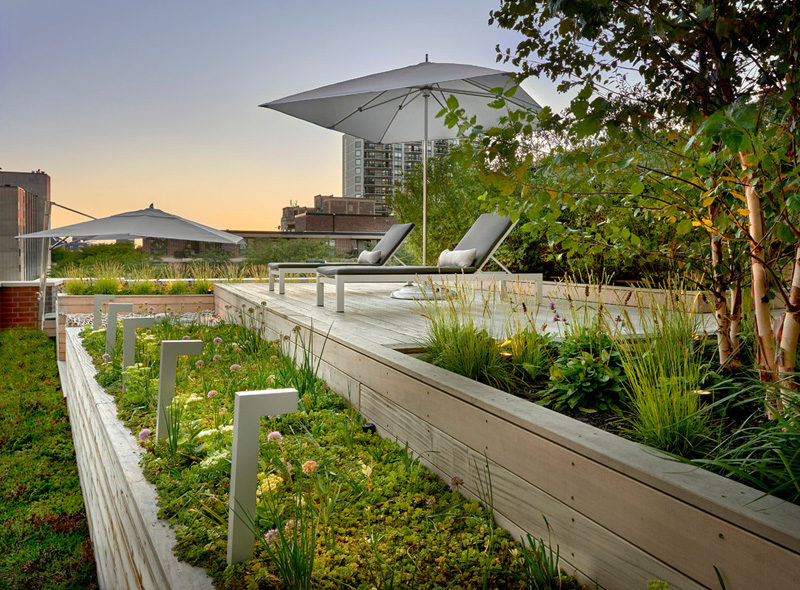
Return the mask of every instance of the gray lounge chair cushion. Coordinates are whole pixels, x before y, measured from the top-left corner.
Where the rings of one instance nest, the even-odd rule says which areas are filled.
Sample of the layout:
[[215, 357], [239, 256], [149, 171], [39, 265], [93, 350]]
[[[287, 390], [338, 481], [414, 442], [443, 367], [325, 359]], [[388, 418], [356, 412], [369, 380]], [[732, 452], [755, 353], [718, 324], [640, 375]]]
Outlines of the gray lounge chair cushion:
[[373, 249], [373, 251], [381, 251], [381, 257], [375, 264], [384, 265], [399, 247], [414, 227], [414, 223], [406, 223], [404, 224], [394, 224], [389, 228]]
[[471, 265], [480, 269], [484, 263], [499, 242], [513, 224], [510, 218], [494, 214], [484, 213], [479, 217], [457, 245], [454, 250], [468, 250], [472, 248], [476, 249], [475, 260]]
[[358, 258], [358, 264], [369, 264], [374, 265], [380, 260], [381, 256], [381, 251], [376, 249], [371, 251], [365, 250], [361, 252]]

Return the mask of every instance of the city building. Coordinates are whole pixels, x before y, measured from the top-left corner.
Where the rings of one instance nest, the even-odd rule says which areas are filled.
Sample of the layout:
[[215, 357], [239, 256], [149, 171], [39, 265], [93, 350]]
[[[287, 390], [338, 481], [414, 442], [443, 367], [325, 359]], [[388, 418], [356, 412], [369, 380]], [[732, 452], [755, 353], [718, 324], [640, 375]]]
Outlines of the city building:
[[[348, 197], [361, 197], [375, 200], [379, 206], [383, 206], [386, 195], [390, 193], [395, 184], [402, 184], [407, 173], [422, 162], [422, 142], [414, 142], [390, 144], [377, 144], [344, 134], [343, 139], [343, 196]], [[457, 140], [436, 140], [430, 142], [429, 158], [446, 153], [449, 146]]]
[[45, 204], [50, 201], [50, 177], [43, 172], [37, 171], [29, 173], [0, 171], [0, 280], [32, 280], [40, 275], [42, 248], [48, 246], [44, 240], [18, 240], [15, 236], [45, 229]]
[[336, 197], [332, 195], [315, 195], [313, 207], [299, 206], [295, 203], [283, 209], [280, 230], [288, 232], [300, 232], [321, 231], [334, 233], [339, 232], [384, 232], [395, 222], [382, 202], [372, 199], [353, 197]]

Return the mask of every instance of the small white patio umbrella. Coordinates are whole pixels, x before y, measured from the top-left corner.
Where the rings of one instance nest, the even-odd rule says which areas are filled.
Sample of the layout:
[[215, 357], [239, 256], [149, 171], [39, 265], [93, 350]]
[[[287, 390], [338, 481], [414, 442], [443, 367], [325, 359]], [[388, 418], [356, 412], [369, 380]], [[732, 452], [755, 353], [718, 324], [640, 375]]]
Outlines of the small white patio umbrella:
[[38, 238], [65, 238], [70, 237], [91, 240], [148, 238], [157, 238], [229, 244], [240, 244], [244, 242], [244, 238], [154, 208], [152, 204], [148, 208], [140, 210], [122, 213], [103, 218], [17, 236], [17, 238], [33, 239]]
[[[426, 55], [426, 61], [419, 64], [362, 77], [322, 87], [265, 103], [259, 106], [280, 111], [304, 120], [376, 143], [396, 143], [423, 140], [423, 263], [426, 263], [427, 219], [427, 156], [429, 140], [456, 138], [459, 129], [447, 127], [443, 118], [435, 117], [439, 109], [429, 110], [429, 101], [433, 100], [436, 106], [444, 108], [450, 95], [454, 95], [469, 116], [476, 116], [477, 124], [487, 128], [497, 124], [506, 111], [488, 106], [498, 97], [490, 90], [511, 86], [513, 82], [510, 73], [494, 69], [462, 64], [429, 62]], [[541, 107], [524, 91], [518, 87], [514, 96], [506, 99], [507, 108], [537, 110]]]

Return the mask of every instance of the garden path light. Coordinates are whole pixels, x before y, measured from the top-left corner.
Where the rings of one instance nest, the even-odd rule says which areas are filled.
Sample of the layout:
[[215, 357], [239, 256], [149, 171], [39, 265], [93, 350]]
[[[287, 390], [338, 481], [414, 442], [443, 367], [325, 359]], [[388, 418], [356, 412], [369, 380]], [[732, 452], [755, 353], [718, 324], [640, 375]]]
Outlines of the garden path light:
[[106, 330], [106, 345], [105, 349], [107, 354], [113, 354], [116, 343], [117, 314], [120, 312], [131, 312], [134, 306], [130, 303], [108, 303], [108, 308]]
[[163, 340], [161, 344], [158, 401], [158, 408], [156, 432], [156, 440], [167, 439], [167, 423], [166, 408], [171, 405], [175, 390], [177, 357], [184, 355], [198, 355], [202, 353], [203, 340]]
[[252, 558], [255, 537], [253, 528], [255, 515], [260, 425], [260, 419], [265, 415], [276, 415], [296, 413], [298, 405], [298, 390], [292, 388], [239, 392], [235, 394], [234, 420], [229, 511], [227, 560], [229, 565]]

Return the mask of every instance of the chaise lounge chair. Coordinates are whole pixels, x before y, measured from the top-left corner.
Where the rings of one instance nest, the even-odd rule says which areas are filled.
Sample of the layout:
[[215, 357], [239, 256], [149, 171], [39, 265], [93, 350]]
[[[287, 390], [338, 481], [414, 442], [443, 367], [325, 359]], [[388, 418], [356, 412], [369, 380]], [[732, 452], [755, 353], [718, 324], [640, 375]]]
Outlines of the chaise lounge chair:
[[[361, 252], [360, 261], [355, 266], [360, 268], [366, 267], [378, 267], [386, 264], [395, 253], [414, 227], [414, 223], [396, 224], [390, 227], [371, 251]], [[278, 294], [285, 294], [285, 279], [288, 274], [302, 274], [311, 273], [321, 266], [335, 267], [342, 266], [354, 266], [351, 262], [342, 263], [298, 262], [282, 262], [278, 263], [269, 263], [268, 267], [269, 283], [269, 290], [274, 291], [275, 279], [278, 279]]]
[[324, 306], [324, 287], [326, 283], [336, 285], [336, 312], [344, 312], [344, 291], [346, 283], [405, 283], [424, 275], [433, 276], [472, 274], [481, 271], [515, 224], [509, 218], [493, 214], [482, 214], [464, 236], [452, 252], [446, 250], [440, 257], [439, 266], [394, 266], [366, 267], [362, 265], [332, 266], [328, 265], [317, 267], [317, 306]]

